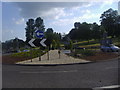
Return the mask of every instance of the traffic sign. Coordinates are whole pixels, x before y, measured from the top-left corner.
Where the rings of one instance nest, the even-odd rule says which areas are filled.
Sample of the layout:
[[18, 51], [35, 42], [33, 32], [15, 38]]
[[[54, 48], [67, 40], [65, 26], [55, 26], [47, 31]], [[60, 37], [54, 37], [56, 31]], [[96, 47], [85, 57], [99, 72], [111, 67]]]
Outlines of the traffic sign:
[[35, 32], [35, 36], [38, 38], [43, 38], [44, 36], [44, 32], [40, 30], [36, 30]]
[[46, 47], [51, 44], [49, 42], [48, 40], [44, 38], [45, 39], [32, 39], [28, 41], [30, 42], [28, 42], [31, 47], [38, 47], [43, 46], [41, 47]]

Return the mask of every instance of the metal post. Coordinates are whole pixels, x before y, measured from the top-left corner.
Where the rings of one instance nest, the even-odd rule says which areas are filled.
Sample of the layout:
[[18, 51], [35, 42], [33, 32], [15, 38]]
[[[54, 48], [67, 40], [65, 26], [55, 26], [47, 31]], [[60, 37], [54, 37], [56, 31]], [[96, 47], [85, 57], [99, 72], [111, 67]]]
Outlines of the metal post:
[[48, 53], [47, 51], [48, 61], [49, 59], [49, 46], [48, 48]]
[[58, 51], [59, 57], [60, 60], [60, 53], [61, 53], [59, 49]]
[[59, 60], [60, 58], [60, 53], [59, 55]]
[[30, 48], [31, 53], [30, 51], [31, 55], [31, 63], [32, 61], [32, 48]]
[[41, 61], [41, 50], [39, 46], [40, 53], [39, 56], [39, 61]]

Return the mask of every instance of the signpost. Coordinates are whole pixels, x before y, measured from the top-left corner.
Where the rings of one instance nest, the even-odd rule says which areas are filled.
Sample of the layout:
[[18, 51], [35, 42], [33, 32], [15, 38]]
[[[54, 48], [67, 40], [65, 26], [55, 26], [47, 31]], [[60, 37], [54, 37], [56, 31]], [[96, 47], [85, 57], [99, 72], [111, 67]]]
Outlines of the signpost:
[[[36, 35], [37, 39], [31, 38], [33, 39], [29, 40], [28, 44], [32, 47], [39, 47], [40, 51], [40, 54], [39, 61], [41, 61], [41, 54], [42, 50], [41, 52], [41, 47], [46, 47], [50, 45], [50, 41], [47, 39], [42, 37], [44, 37], [44, 32], [40, 30], [36, 30], [35, 33], [35, 37]], [[49, 59], [49, 50], [48, 52], [48, 61]]]
[[32, 39], [28, 42], [31, 47], [39, 47], [40, 51], [39, 61], [41, 61], [41, 52], [42, 52], [40, 47], [47, 47], [48, 45], [48, 41], [47, 43], [48, 40], [44, 38], [45, 39]]
[[43, 38], [44, 36], [44, 32], [40, 30], [36, 30], [35, 32], [35, 36], [38, 38]]
[[[44, 36], [44, 32], [40, 30], [36, 30], [35, 33], [36, 37], [42, 39]], [[40, 44], [44, 47], [46, 47], [46, 44], [45, 46], [44, 41], [47, 39], [44, 39], [40, 41]], [[39, 61], [41, 61], [41, 49], [39, 45], [40, 54], [39, 57]], [[39, 41], [38, 40], [38, 42], [39, 42]]]
[[48, 43], [47, 44], [47, 39], [43, 38], [45, 39], [32, 39], [28, 42], [31, 47], [38, 47], [42, 46], [43, 47], [47, 47]]

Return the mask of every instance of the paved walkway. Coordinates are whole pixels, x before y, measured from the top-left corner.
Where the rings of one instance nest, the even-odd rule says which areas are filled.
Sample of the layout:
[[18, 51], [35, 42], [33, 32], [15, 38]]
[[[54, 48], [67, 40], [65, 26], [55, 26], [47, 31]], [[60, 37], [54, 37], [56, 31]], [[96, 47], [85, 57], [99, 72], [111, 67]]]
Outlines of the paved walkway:
[[37, 64], [42, 65], [47, 65], [60, 64], [68, 64], [81, 63], [87, 63], [91, 61], [88, 61], [81, 59], [74, 58], [70, 56], [65, 55], [61, 50], [60, 59], [59, 57], [58, 50], [50, 50], [49, 53], [49, 59], [48, 61], [48, 57], [47, 53], [45, 54], [41, 57], [41, 61], [40, 62], [38, 57], [33, 59], [32, 58], [32, 63], [31, 60], [28, 60], [16, 63], [17, 64], [21, 64], [34, 65], [39, 65]]

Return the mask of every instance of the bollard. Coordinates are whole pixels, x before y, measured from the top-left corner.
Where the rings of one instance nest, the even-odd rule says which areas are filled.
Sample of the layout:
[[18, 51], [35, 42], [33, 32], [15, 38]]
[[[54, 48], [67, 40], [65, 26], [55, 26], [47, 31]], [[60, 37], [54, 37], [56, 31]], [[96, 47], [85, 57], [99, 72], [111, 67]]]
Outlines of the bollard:
[[60, 60], [60, 53], [61, 53], [59, 49], [58, 51], [59, 57]]

